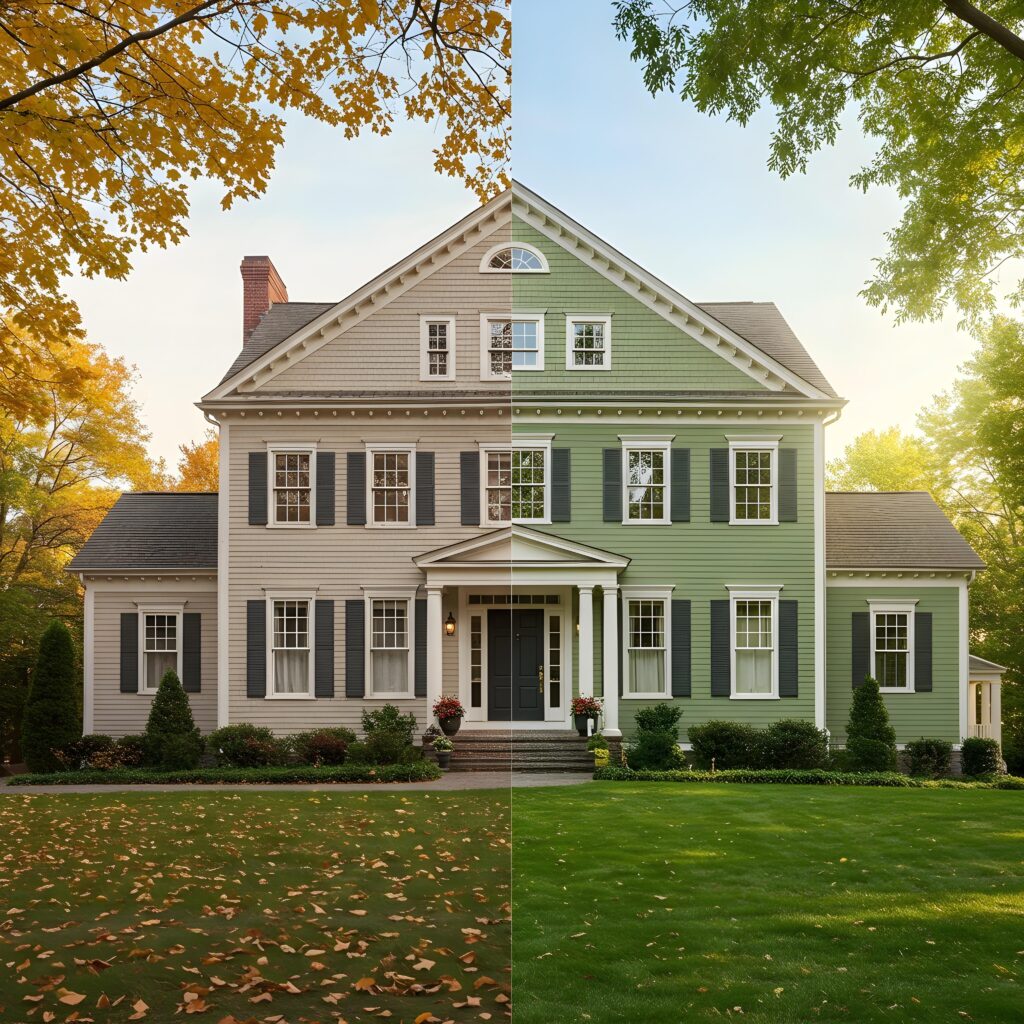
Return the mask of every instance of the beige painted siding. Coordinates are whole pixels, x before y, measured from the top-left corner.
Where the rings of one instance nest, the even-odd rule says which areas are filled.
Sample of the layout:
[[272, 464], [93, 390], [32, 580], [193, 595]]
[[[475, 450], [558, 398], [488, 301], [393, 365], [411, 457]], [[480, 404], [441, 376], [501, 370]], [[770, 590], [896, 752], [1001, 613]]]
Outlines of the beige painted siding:
[[[371, 389], [459, 391], [489, 389], [501, 394], [511, 389], [508, 381], [480, 381], [480, 312], [503, 312], [511, 309], [512, 283], [510, 275], [480, 273], [480, 260], [490, 248], [511, 238], [510, 219], [506, 217], [492, 232], [403, 293], [391, 298], [381, 309], [265, 383], [261, 390], [350, 390]], [[420, 382], [420, 315], [454, 316], [456, 320], [456, 380]]]
[[201, 616], [201, 692], [188, 695], [195, 723], [204, 734], [216, 727], [217, 655], [216, 583], [211, 577], [206, 580], [86, 581], [86, 586], [94, 590], [94, 667], [93, 671], [94, 705], [93, 731], [117, 737], [141, 733], [145, 728], [152, 702], [152, 693], [120, 693], [120, 615], [124, 612], [136, 612], [139, 604], [184, 604], [185, 612], [198, 612]]

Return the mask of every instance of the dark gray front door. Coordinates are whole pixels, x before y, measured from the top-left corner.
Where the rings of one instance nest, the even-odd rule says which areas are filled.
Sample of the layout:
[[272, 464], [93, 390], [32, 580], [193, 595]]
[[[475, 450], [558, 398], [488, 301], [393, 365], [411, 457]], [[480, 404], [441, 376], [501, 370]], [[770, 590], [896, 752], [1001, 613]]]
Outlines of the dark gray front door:
[[491, 609], [488, 614], [488, 719], [496, 721], [542, 721], [544, 717], [543, 689], [541, 675], [544, 662], [544, 611], [539, 609]]

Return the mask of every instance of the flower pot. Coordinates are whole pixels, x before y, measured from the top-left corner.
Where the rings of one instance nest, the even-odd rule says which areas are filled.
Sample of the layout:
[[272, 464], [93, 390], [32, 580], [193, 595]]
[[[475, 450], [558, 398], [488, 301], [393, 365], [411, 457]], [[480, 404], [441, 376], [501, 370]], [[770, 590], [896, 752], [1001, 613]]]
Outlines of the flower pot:
[[580, 715], [578, 714], [574, 716], [575, 723], [579, 736], [584, 737], [588, 736], [588, 725], [591, 719], [590, 715]]
[[457, 717], [453, 717], [440, 720], [440, 728], [445, 735], [449, 737], [456, 735], [460, 728], [461, 724], [461, 718]]
[[443, 770], [448, 770], [450, 765], [450, 761], [452, 753], [451, 751], [436, 751], [437, 760], [439, 768]]

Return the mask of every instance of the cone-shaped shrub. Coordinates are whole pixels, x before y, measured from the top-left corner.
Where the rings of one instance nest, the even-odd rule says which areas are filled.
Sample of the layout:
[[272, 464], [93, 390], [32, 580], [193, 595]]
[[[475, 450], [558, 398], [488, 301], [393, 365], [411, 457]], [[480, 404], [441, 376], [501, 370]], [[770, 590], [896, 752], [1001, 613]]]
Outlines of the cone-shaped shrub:
[[75, 658], [71, 635], [63, 623], [53, 620], [42, 635], [37, 660], [23, 714], [22, 731], [22, 752], [29, 770], [33, 772], [47, 772], [61, 770], [64, 766], [53, 753], [81, 739], [81, 727], [75, 689]]
[[164, 675], [153, 701], [145, 732], [145, 754], [147, 765], [151, 767], [178, 770], [197, 767], [202, 752], [203, 743], [198, 729], [195, 725], [188, 699], [176, 673], [169, 669]]
[[892, 771], [896, 769], [895, 733], [889, 722], [888, 714], [877, 681], [869, 676], [854, 692], [847, 729], [846, 760], [849, 771]]

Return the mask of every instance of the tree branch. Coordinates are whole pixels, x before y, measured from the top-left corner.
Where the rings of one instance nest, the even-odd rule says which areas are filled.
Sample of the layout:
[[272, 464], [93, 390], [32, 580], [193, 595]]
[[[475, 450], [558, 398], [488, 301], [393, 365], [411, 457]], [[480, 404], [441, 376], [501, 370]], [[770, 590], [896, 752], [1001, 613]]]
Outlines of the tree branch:
[[1007, 27], [965, 0], [942, 0], [943, 6], [959, 19], [973, 27], [990, 38], [1019, 59], [1024, 60], [1024, 40]]

